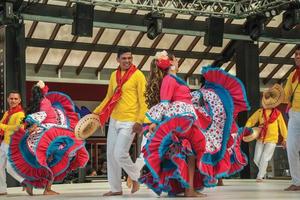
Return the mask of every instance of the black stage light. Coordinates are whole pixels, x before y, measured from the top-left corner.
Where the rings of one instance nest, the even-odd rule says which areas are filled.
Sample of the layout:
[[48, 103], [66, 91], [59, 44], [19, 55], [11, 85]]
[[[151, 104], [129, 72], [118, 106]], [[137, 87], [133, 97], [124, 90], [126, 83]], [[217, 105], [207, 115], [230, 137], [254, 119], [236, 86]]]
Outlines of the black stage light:
[[266, 18], [263, 16], [250, 16], [252, 17], [248, 17], [246, 22], [245, 27], [247, 34], [249, 34], [249, 35], [251, 39], [256, 41], [264, 32], [265, 30], [265, 24]]
[[298, 24], [300, 23], [300, 10], [298, 9], [291, 9], [287, 10], [284, 14], [283, 12], [282, 24], [282, 28], [287, 31], [291, 30], [292, 29]]
[[158, 35], [162, 33], [163, 23], [163, 19], [162, 21], [163, 16], [164, 15], [156, 11], [148, 13], [145, 17], [145, 23], [147, 26], [147, 37], [152, 40], [156, 38]]

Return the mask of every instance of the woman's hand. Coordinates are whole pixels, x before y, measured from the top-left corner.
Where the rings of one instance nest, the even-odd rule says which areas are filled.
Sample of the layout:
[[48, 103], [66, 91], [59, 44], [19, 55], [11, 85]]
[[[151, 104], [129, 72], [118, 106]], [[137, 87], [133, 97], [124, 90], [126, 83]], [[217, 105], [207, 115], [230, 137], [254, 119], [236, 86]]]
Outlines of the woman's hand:
[[154, 132], [157, 126], [155, 123], [152, 123], [149, 127], [149, 132], [152, 133]]
[[38, 128], [37, 124], [34, 124], [28, 129], [30, 134], [36, 133]]

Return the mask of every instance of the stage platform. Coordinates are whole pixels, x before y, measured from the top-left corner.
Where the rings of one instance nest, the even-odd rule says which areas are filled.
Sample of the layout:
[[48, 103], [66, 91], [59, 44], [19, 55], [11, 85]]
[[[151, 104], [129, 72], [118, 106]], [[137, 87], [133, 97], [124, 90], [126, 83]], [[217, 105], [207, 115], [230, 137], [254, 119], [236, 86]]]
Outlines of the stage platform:
[[[102, 194], [109, 190], [108, 183], [103, 181], [104, 182], [97, 182], [81, 184], [60, 184], [54, 185], [53, 189], [62, 194], [55, 196], [42, 196], [42, 190], [34, 190], [35, 195], [31, 197], [22, 192], [20, 188], [8, 188], [8, 196], [1, 196], [0, 200], [53, 200], [101, 200], [138, 199], [142, 200], [173, 199], [184, 199], [179, 197], [175, 198], [169, 198], [163, 195], [159, 198], [150, 190], [143, 186], [141, 188], [136, 194], [131, 195], [129, 189], [124, 185], [123, 189], [124, 195], [116, 197], [102, 197]], [[186, 198], [189, 199], [222, 200], [300, 200], [300, 192], [286, 192], [282, 190], [290, 185], [290, 181], [286, 180], [267, 180], [263, 183], [256, 183], [255, 180], [239, 180], [225, 179], [224, 182], [225, 186], [205, 189], [203, 192], [207, 194], [208, 196], [204, 198]]]

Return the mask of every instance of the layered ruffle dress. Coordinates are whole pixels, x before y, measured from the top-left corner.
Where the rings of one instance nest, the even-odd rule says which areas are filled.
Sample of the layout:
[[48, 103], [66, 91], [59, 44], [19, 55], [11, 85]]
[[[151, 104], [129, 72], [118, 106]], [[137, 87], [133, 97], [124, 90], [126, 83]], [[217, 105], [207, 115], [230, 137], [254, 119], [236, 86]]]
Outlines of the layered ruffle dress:
[[44, 188], [48, 184], [54, 182], [62, 182], [67, 173], [80, 167], [84, 167], [89, 160], [89, 156], [85, 146], [85, 142], [81, 140], [76, 139], [74, 133], [74, 129], [79, 119], [78, 115], [75, 111], [75, 106], [72, 100], [65, 94], [58, 92], [49, 92], [42, 100], [40, 104], [40, 111], [27, 116], [25, 120], [28, 125], [36, 124], [38, 127], [35, 133], [30, 134], [28, 129], [21, 128], [12, 135], [8, 155], [9, 161], [19, 175], [25, 178], [25, 183], [29, 184], [37, 188]]
[[205, 138], [200, 129], [197, 115], [191, 100], [192, 100], [189, 88], [183, 80], [176, 76], [170, 74], [165, 76], [162, 82], [160, 93], [161, 102], [150, 109], [146, 114], [147, 118], [153, 123], [158, 124], [155, 132], [151, 135], [143, 149], [144, 160], [150, 172], [144, 175], [140, 178], [140, 182], [145, 184], [159, 195], [163, 192], [166, 192], [170, 195], [175, 195], [184, 192], [185, 188], [190, 187], [188, 183], [189, 181], [187, 156], [195, 156], [196, 167], [194, 177], [194, 188], [198, 190], [203, 188], [203, 177], [199, 170], [201, 163], [201, 159], [205, 150]]
[[202, 74], [206, 80], [204, 86], [199, 90], [192, 92], [192, 100], [197, 113], [202, 132], [205, 134], [206, 144], [205, 152], [201, 160], [200, 171], [205, 176], [204, 183], [206, 187], [213, 186], [216, 184], [218, 178], [228, 177], [242, 170], [247, 164], [247, 158], [240, 148], [243, 135], [249, 131], [247, 128], [239, 128], [236, 123], [235, 118], [239, 112], [249, 110], [249, 107], [244, 87], [240, 80], [221, 69], [209, 67], [204, 67], [202, 70]]

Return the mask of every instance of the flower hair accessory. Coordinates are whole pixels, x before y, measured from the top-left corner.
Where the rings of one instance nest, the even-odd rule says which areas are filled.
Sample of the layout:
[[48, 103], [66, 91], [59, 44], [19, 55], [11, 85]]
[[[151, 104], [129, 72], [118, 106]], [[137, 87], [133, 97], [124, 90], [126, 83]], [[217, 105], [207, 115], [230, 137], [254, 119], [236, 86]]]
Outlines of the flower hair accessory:
[[45, 83], [41, 80], [39, 80], [36, 85], [37, 86], [39, 87], [44, 95], [47, 93], [48, 93], [49, 88], [47, 87], [49, 86], [45, 85]]
[[45, 83], [41, 80], [40, 80], [36, 83], [36, 87], [37, 86], [41, 89], [43, 89], [45, 87]]
[[155, 54], [155, 58], [156, 60], [165, 59], [169, 59], [168, 56], [168, 55], [167, 51], [163, 50], [164, 51], [158, 52]]
[[169, 68], [171, 66], [172, 66], [171, 60], [169, 59], [167, 51], [163, 50], [164, 51], [158, 52], [155, 54], [156, 64], [160, 69], [165, 70]]

